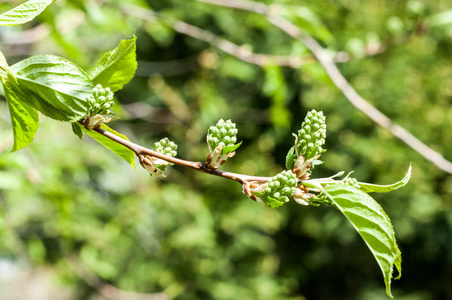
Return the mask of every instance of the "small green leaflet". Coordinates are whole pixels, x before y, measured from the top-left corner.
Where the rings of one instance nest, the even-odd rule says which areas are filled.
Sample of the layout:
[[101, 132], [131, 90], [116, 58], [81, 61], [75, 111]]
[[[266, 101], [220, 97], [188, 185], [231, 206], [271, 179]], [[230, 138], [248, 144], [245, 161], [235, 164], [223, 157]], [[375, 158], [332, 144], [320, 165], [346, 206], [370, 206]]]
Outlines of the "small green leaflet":
[[242, 144], [242, 140], [240, 143], [234, 145], [228, 146], [223, 147], [221, 155], [222, 154], [226, 154], [234, 151]]
[[15, 77], [25, 97], [21, 97], [20, 100], [33, 107], [48, 117], [61, 121], [69, 122], [78, 121], [86, 115], [88, 108], [86, 97], [91, 94], [92, 89], [94, 85], [88, 77], [86, 73], [73, 63], [60, 57], [49, 55], [39, 55], [31, 57], [11, 66], [11, 70]]
[[295, 154], [295, 146], [292, 146], [288, 152], [286, 156], [286, 163], [285, 165], [287, 170], [289, 170], [293, 168], [296, 159]]
[[122, 40], [118, 46], [104, 55], [89, 74], [92, 81], [96, 84], [100, 84], [105, 87], [110, 87], [111, 91], [115, 92], [119, 90], [133, 78], [137, 69], [136, 52], [136, 36], [132, 39], [126, 40]]
[[12, 26], [16, 25], [23, 24], [30, 21], [40, 14], [43, 11], [52, 3], [55, 1], [53, 0], [30, 0], [0, 15], [0, 26]]
[[38, 129], [39, 125], [39, 116], [37, 111], [33, 108], [20, 101], [19, 100], [20, 90], [16, 93], [14, 92], [12, 87], [10, 87], [8, 83], [3, 83], [5, 95], [10, 113], [14, 137], [14, 143], [12, 151], [16, 151], [21, 149], [25, 147], [30, 144], [34, 137]]
[[[78, 123], [72, 123], [79, 126], [85, 133], [104, 146], [122, 158], [127, 162], [135, 169], [135, 153], [131, 150], [124, 146], [115, 142], [93, 130], [88, 130]], [[114, 134], [126, 140], [130, 140], [127, 137], [121, 134], [110, 128], [106, 125], [102, 123], [101, 128]]]
[[391, 283], [394, 264], [399, 272], [397, 279], [401, 277], [401, 253], [397, 245], [394, 232], [393, 227], [389, 218], [378, 203], [370, 196], [361, 190], [345, 184], [331, 184], [322, 189], [321, 187], [322, 192], [332, 201], [334, 206], [342, 212], [355, 229], [361, 236], [377, 261], [382, 271], [386, 288], [387, 295], [392, 298], [391, 289]]
[[77, 122], [72, 122], [71, 124], [73, 133], [77, 136], [78, 136], [81, 141], [83, 137], [83, 132], [81, 128], [81, 126], [79, 126]]
[[367, 193], [375, 192], [380, 193], [384, 193], [396, 190], [403, 187], [407, 184], [411, 177], [411, 173], [412, 169], [411, 165], [410, 165], [408, 170], [403, 179], [393, 184], [389, 185], [378, 185], [367, 183], [358, 182], [361, 187], [361, 191], [362, 190]]

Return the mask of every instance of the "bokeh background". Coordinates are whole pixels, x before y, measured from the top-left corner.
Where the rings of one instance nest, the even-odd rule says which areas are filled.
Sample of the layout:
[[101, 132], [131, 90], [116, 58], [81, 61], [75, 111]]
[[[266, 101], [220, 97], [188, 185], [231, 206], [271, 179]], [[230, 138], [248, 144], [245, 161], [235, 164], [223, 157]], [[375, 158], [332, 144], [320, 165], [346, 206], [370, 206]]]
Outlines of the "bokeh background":
[[[0, 98], [0, 299], [386, 299], [381, 271], [363, 241], [340, 213], [331, 207], [302, 207], [293, 202], [277, 209], [266, 208], [243, 195], [239, 184], [177, 167], [171, 168], [164, 179], [151, 178], [140, 166], [135, 171], [117, 156], [86, 136], [82, 142], [72, 133], [69, 125], [41, 117], [41, 126], [33, 143], [25, 149], [11, 154], [12, 132], [4, 96]], [[401, 179], [412, 162], [414, 175], [408, 186], [395, 192], [375, 196], [392, 220], [402, 253], [403, 277], [393, 283], [393, 293], [397, 299], [452, 299], [452, 178], [356, 110], [333, 85], [331, 81], [303, 44], [287, 36], [257, 14], [186, 0], [96, 0], [58, 0], [34, 21], [22, 26], [0, 28], [0, 48], [11, 64], [35, 54], [55, 54], [72, 60], [88, 71], [105, 52], [115, 47], [121, 39], [137, 36], [138, 71], [135, 78], [117, 94], [119, 119], [110, 125], [140, 144], [150, 146], [165, 135], [179, 144], [179, 157], [202, 162], [206, 156], [205, 133], [219, 118], [230, 119], [237, 123], [242, 144], [236, 156], [224, 165], [225, 170], [269, 177], [283, 170], [287, 151], [293, 143], [292, 133], [298, 129], [307, 111], [314, 109], [323, 111], [327, 117], [327, 151], [322, 157], [325, 163], [314, 170], [313, 177], [331, 176], [339, 171], [353, 171], [359, 181], [387, 184]], [[308, 34], [314, 37], [340, 61], [339, 68], [359, 93], [380, 110], [448, 159], [452, 161], [452, 4], [444, 0], [422, 1], [357, 0], [313, 1], [262, 1], [275, 6]], [[175, 31], [176, 20], [186, 22], [256, 53], [297, 57], [304, 61], [300, 67], [256, 66], [221, 51], [214, 45]], [[12, 0], [0, 2], [0, 13], [22, 2]]]

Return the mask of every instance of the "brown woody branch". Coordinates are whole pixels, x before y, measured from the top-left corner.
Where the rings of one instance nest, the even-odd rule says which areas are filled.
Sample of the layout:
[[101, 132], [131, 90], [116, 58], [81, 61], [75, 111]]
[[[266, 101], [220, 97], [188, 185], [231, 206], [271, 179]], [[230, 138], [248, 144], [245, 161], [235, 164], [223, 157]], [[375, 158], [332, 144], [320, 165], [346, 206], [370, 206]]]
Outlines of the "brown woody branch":
[[243, 185], [247, 184], [251, 182], [266, 182], [272, 177], [251, 176], [249, 175], [227, 172], [209, 168], [205, 163], [200, 162], [196, 162], [190, 161], [168, 156], [153, 150], [144, 147], [122, 138], [116, 135], [101, 128], [96, 128], [92, 130], [94, 130], [100, 134], [128, 148], [134, 152], [137, 157], [144, 156], [150, 156], [158, 158], [174, 164], [180, 166], [185, 167], [208, 174], [217, 176], [236, 181]]

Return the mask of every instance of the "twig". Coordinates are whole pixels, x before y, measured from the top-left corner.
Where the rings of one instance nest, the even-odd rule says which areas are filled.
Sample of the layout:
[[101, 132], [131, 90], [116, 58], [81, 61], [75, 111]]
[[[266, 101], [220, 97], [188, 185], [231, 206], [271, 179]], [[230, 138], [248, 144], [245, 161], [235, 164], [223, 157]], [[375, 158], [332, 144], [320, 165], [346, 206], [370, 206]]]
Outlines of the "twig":
[[249, 175], [227, 172], [214, 169], [208, 168], [205, 163], [189, 161], [164, 155], [158, 152], [144, 147], [122, 138], [112, 133], [100, 128], [96, 128], [92, 130], [94, 130], [100, 134], [130, 149], [139, 157], [140, 155], [145, 156], [151, 156], [167, 161], [180, 166], [190, 168], [194, 170], [213, 175], [236, 181], [242, 184], [242, 185], [253, 181], [258, 182], [266, 182], [272, 177], [251, 176]]
[[[246, 62], [260, 66], [273, 65], [295, 68], [311, 63], [315, 62], [316, 60], [312, 55], [300, 57], [301, 56], [287, 56], [269, 55], [254, 53], [246, 48], [235, 44], [210, 32], [182, 21], [177, 21], [173, 22], [167, 22], [170, 27], [177, 32], [197, 39], [209, 43], [222, 51]], [[127, 14], [148, 21], [154, 21], [160, 18], [161, 16], [148, 10], [142, 8], [131, 4], [122, 4], [122, 10]]]
[[311, 51], [325, 70], [336, 86], [351, 103], [376, 123], [381, 126], [387, 129], [396, 137], [402, 141], [440, 169], [448, 173], [452, 174], [452, 163], [446, 159], [439, 153], [435, 151], [423, 143], [407, 130], [395, 123], [389, 118], [373, 106], [357, 93], [356, 91], [345, 78], [338, 69], [334, 61], [321, 45], [316, 40], [305, 34], [295, 25], [283, 18], [274, 14], [270, 7], [262, 3], [254, 2], [243, 0], [231, 0], [227, 1], [221, 0], [197, 0], [197, 1], [215, 5], [245, 10], [261, 14], [266, 16], [268, 21], [292, 37], [304, 43]]
[[116, 300], [165, 300], [169, 299], [168, 295], [161, 293], [141, 293], [125, 291], [117, 288], [109, 284], [102, 281], [92, 272], [85, 266], [82, 263], [75, 255], [73, 255], [65, 260], [66, 262], [73, 271], [75, 273], [87, 284], [92, 287], [98, 290], [101, 295], [109, 299]]

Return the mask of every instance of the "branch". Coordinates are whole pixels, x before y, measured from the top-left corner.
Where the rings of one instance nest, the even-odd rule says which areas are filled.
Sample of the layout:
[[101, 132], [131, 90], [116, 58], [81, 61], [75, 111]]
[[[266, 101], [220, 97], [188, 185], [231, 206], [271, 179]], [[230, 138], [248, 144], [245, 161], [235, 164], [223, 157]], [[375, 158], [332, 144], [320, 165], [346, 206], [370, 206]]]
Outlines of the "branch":
[[[260, 66], [274, 65], [286, 67], [297, 68], [304, 65], [315, 62], [317, 60], [311, 55], [302, 57], [296, 56], [289, 56], [269, 55], [254, 53], [245, 47], [237, 45], [210, 32], [181, 21], [164, 23], [177, 32], [197, 39], [208, 43], [214, 46], [220, 50], [246, 62]], [[137, 6], [129, 4], [123, 4], [122, 9], [124, 13], [141, 19], [147, 21], [155, 21], [161, 17], [158, 14]], [[344, 59], [344, 54], [338, 55], [338, 59]]]
[[197, 1], [225, 7], [229, 7], [256, 13], [266, 16], [267, 20], [274, 25], [290, 36], [304, 43], [306, 47], [310, 50], [325, 70], [336, 86], [343, 94], [352, 105], [365, 114], [377, 124], [387, 129], [396, 137], [402, 141], [440, 169], [448, 173], [452, 174], [452, 163], [446, 159], [439, 153], [435, 151], [423, 143], [407, 130], [394, 122], [359, 95], [356, 91], [345, 78], [338, 69], [334, 61], [323, 47], [313, 38], [305, 34], [295, 25], [283, 18], [273, 13], [271, 7], [264, 4], [245, 0], [231, 0], [227, 1], [221, 0], [197, 0]]
[[152, 156], [183, 167], [190, 168], [194, 170], [213, 175], [236, 181], [244, 185], [250, 182], [266, 182], [272, 177], [267, 177], [253, 176], [242, 174], [227, 172], [214, 169], [207, 167], [205, 163], [189, 161], [164, 155], [164, 154], [158, 152], [144, 147], [127, 140], [121, 138], [112, 133], [107, 131], [100, 128], [96, 128], [92, 130], [94, 130], [100, 134], [128, 148], [134, 152], [137, 157], [144, 156]]

